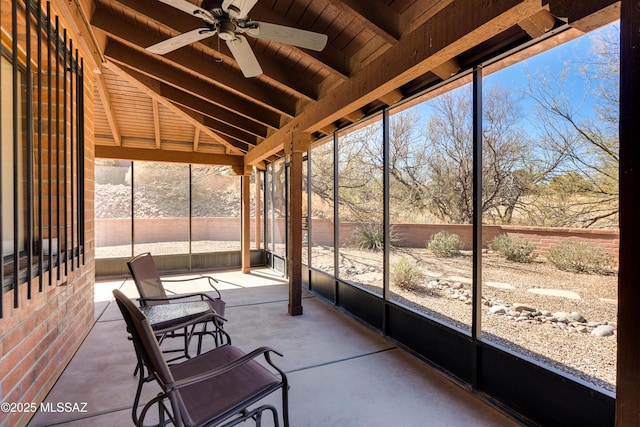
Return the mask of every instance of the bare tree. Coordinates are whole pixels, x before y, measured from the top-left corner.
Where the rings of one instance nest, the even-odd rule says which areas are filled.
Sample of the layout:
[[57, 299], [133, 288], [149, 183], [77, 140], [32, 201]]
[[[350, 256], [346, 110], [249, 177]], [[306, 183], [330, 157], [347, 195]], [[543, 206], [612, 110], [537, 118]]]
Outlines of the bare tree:
[[[545, 70], [531, 77], [527, 93], [535, 103], [537, 120], [541, 130], [541, 143], [545, 150], [558, 160], [554, 179], [549, 180], [546, 186], [542, 187], [534, 205], [548, 225], [590, 227], [594, 226], [607, 227], [617, 225], [618, 205], [618, 145], [619, 31], [613, 25], [593, 36], [592, 55], [588, 56], [588, 60], [575, 64], [567, 64], [561, 74], [555, 75]], [[575, 77], [587, 84], [581, 100], [577, 100], [570, 86]]]
[[[391, 148], [390, 171], [394, 188], [404, 188], [404, 192], [395, 190], [394, 194], [399, 204], [418, 210], [427, 209], [439, 219], [455, 223], [470, 223], [473, 215], [473, 176], [472, 101], [470, 87], [464, 87], [440, 96], [426, 105], [430, 109], [426, 125], [420, 128], [421, 117], [415, 109], [395, 115], [391, 123]], [[521, 117], [519, 105], [513, 95], [500, 86], [494, 86], [484, 95], [483, 164], [483, 180], [482, 211], [487, 220], [503, 223], [511, 222], [514, 211], [537, 177], [526, 160], [529, 155], [525, 135], [517, 125]]]
[[342, 220], [370, 223], [377, 222], [382, 223], [383, 191], [383, 176], [382, 153], [383, 143], [381, 122], [377, 120], [360, 128], [339, 136], [338, 143], [339, 202], [340, 206], [340, 216]]

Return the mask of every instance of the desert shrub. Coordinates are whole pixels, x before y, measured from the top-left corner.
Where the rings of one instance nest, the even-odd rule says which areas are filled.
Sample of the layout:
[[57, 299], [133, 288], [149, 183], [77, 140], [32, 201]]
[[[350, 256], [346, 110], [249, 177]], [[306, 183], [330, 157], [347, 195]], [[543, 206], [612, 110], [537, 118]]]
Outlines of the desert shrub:
[[449, 233], [445, 231], [441, 231], [431, 236], [427, 244], [427, 248], [439, 257], [449, 257], [460, 254], [461, 249], [465, 246], [458, 234], [453, 233]]
[[556, 246], [549, 248], [547, 255], [547, 260], [560, 270], [579, 273], [611, 274], [613, 267], [613, 258], [603, 247], [574, 240], [566, 240]]
[[[384, 231], [383, 224], [377, 223], [366, 223], [358, 226], [354, 231], [352, 237], [353, 243], [357, 248], [376, 251], [382, 251], [384, 248]], [[397, 246], [398, 240], [395, 229], [392, 225], [390, 228], [390, 242], [391, 246]]]
[[419, 285], [424, 276], [416, 263], [414, 263], [403, 257], [391, 266], [391, 279], [393, 284], [401, 289], [408, 290], [412, 290], [418, 288]]
[[510, 261], [525, 263], [531, 262], [535, 259], [536, 255], [534, 252], [536, 248], [532, 242], [519, 236], [510, 236], [506, 234], [500, 234], [488, 243], [488, 248]]

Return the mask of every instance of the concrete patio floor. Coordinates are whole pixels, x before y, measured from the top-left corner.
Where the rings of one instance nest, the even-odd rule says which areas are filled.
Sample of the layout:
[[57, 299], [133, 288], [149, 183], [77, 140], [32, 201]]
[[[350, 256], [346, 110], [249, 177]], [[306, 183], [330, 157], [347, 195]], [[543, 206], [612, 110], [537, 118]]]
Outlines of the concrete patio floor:
[[[439, 372], [325, 302], [305, 292], [303, 296], [304, 315], [293, 317], [287, 315], [288, 291], [286, 282], [273, 271], [266, 269], [255, 269], [248, 276], [236, 271], [213, 272], [227, 305], [225, 330], [231, 335], [233, 344], [247, 351], [263, 345], [270, 346], [284, 354], [284, 358], [274, 357], [274, 361], [286, 371], [290, 384], [290, 419], [292, 427], [305, 426], [403, 426], [465, 426], [516, 426], [520, 424], [445, 377]], [[53, 408], [62, 403], [78, 404], [75, 411], [37, 412], [28, 425], [34, 427], [55, 425], [74, 426], [132, 426], [131, 411], [137, 380], [132, 374], [136, 359], [132, 344], [127, 338], [124, 322], [111, 294], [112, 289], [118, 288], [133, 299], [138, 296], [131, 279], [96, 282], [96, 321], [91, 331], [45, 400]], [[209, 289], [205, 280], [169, 287], [178, 292], [205, 291]], [[143, 387], [143, 403], [151, 399], [160, 389], [154, 382]], [[269, 399], [278, 407], [281, 394], [276, 393]], [[266, 417], [262, 424], [268, 426], [273, 422]]]

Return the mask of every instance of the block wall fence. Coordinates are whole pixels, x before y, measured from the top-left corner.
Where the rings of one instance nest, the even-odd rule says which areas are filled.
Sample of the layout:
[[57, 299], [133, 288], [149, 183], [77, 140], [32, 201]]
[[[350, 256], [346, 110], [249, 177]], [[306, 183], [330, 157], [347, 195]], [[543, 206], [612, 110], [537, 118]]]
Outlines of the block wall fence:
[[[568, 238], [600, 245], [613, 256], [617, 263], [619, 252], [619, 230], [609, 230], [542, 227], [530, 227], [503, 225], [485, 225], [483, 229], [482, 247], [487, 249], [487, 244], [500, 233], [522, 237], [534, 243], [538, 254], [543, 256], [549, 248]], [[425, 247], [431, 235], [443, 231], [458, 234], [464, 243], [467, 250], [472, 248], [472, 225], [428, 224], [392, 224], [400, 246], [420, 248]], [[182, 242], [185, 238], [185, 232], [188, 228], [188, 218], [155, 218], [153, 219], [137, 219], [135, 223], [136, 242], [141, 243], [176, 240]], [[240, 218], [192, 218], [192, 226], [194, 233], [194, 240], [235, 241], [240, 240]], [[100, 247], [129, 244], [131, 240], [131, 219], [96, 219], [96, 245]], [[333, 222], [326, 219], [311, 219], [311, 242], [316, 245], [333, 246]], [[341, 223], [339, 230], [340, 245], [349, 245], [353, 232], [358, 228], [358, 223]], [[279, 230], [279, 236], [285, 236], [285, 219], [277, 219], [276, 224]], [[252, 239], [254, 233], [252, 220]]]

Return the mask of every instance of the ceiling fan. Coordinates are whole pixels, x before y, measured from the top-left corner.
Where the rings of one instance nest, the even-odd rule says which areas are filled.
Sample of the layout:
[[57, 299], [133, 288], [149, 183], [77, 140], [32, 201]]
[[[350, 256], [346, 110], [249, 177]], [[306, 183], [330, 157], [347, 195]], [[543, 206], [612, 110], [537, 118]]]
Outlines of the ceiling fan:
[[327, 35], [290, 27], [250, 20], [248, 14], [259, 0], [225, 0], [221, 2], [214, 0], [204, 0], [201, 8], [185, 0], [159, 0], [162, 2], [187, 13], [201, 18], [207, 27], [192, 30], [150, 46], [145, 50], [162, 55], [192, 43], [199, 41], [217, 34], [220, 39], [224, 40], [243, 73], [248, 78], [262, 74], [262, 70], [244, 34], [257, 38], [274, 41], [317, 51], [323, 50], [327, 42]]

